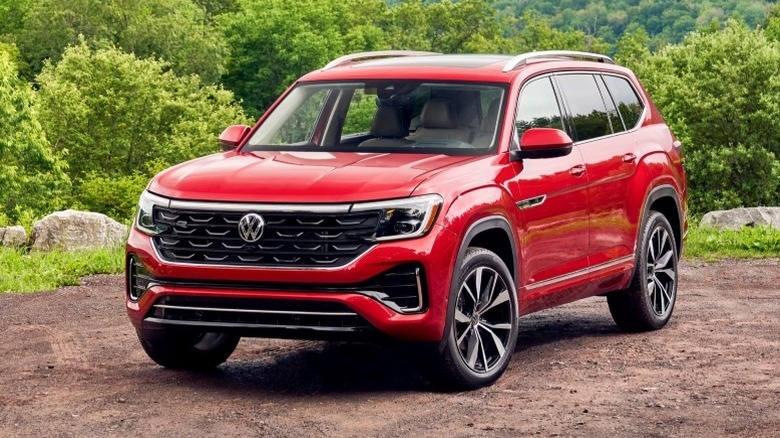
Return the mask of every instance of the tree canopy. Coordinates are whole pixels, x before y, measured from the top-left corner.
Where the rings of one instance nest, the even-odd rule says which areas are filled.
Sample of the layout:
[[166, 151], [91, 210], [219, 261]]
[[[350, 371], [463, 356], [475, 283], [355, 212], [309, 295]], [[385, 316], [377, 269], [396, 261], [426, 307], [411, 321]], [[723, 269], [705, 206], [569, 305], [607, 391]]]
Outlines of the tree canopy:
[[[142, 175], [144, 183], [157, 170], [179, 162], [218, 151], [217, 135], [228, 125], [248, 122], [241, 109], [234, 101], [232, 93], [218, 86], [203, 85], [197, 76], [179, 76], [170, 71], [165, 62], [152, 59], [142, 59], [114, 48], [93, 50], [84, 43], [67, 48], [57, 64], [47, 64], [38, 78], [40, 120], [55, 152], [63, 154], [69, 165], [69, 172], [77, 186], [97, 177], [115, 178]], [[90, 200], [80, 200], [86, 207]]]
[[66, 46], [78, 43], [79, 35], [93, 47], [108, 47], [115, 46], [140, 57], [160, 57], [166, 59], [177, 72], [184, 74], [196, 73], [206, 82], [217, 82], [224, 70], [224, 60], [227, 49], [218, 31], [208, 22], [206, 11], [191, 0], [134, 0], [129, 2], [120, 0], [26, 0], [30, 6], [24, 7], [9, 2], [17, 20], [18, 24], [11, 24], [11, 16], [6, 20], [0, 19], [0, 33], [4, 26], [17, 26], [9, 39], [18, 46], [25, 64], [25, 74], [30, 78], [40, 71], [46, 58], [55, 63], [61, 56]]
[[29, 84], [19, 79], [17, 69], [9, 53], [0, 46], [0, 158], [0, 224], [24, 219], [25, 215], [37, 215], [62, 206], [62, 195], [68, 192], [70, 182], [65, 173], [66, 166], [51, 150], [44, 130], [39, 123], [35, 107], [36, 96]]

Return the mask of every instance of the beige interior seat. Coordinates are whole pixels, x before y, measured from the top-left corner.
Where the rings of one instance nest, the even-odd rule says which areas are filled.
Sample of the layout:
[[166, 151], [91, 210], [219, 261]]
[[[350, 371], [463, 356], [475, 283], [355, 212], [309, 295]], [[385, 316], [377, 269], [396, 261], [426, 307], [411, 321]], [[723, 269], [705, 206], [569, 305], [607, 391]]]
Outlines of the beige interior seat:
[[359, 144], [359, 147], [373, 147], [404, 146], [414, 142], [405, 138], [408, 134], [408, 130], [405, 125], [403, 115], [400, 108], [388, 106], [380, 106], [375, 114], [370, 131], [370, 134], [375, 137]]
[[455, 140], [468, 143], [471, 141], [472, 133], [470, 129], [459, 127], [456, 116], [456, 112], [451, 101], [443, 99], [432, 99], [424, 104], [420, 119], [421, 125], [416, 132], [406, 137], [410, 140], [418, 142], [429, 140]]

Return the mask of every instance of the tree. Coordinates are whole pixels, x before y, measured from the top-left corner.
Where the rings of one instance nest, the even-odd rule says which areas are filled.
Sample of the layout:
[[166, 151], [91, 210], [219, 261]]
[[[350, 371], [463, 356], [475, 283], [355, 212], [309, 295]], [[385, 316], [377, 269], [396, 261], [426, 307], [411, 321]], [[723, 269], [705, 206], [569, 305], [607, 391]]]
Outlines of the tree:
[[777, 122], [780, 118], [780, 45], [772, 41], [760, 30], [751, 30], [742, 22], [731, 20], [721, 32], [693, 33], [681, 44], [667, 47], [637, 65], [636, 70], [674, 131], [682, 139], [687, 151], [686, 166], [689, 172], [692, 211], [699, 213], [713, 209], [751, 205], [780, 203], [780, 126]]
[[575, 50], [605, 53], [609, 46], [602, 41], [581, 31], [574, 30], [564, 31], [553, 28], [549, 21], [534, 11], [526, 11], [512, 29], [509, 39], [510, 52], [520, 53], [538, 50]]
[[40, 216], [63, 205], [62, 195], [69, 189], [69, 180], [63, 171], [65, 165], [51, 150], [34, 108], [35, 94], [28, 84], [18, 78], [16, 67], [7, 51], [0, 47], [0, 158], [0, 224]]
[[157, 57], [165, 59], [180, 74], [198, 74], [205, 82], [216, 82], [224, 71], [225, 45], [218, 31], [207, 22], [206, 11], [191, 0], [136, 0], [128, 2], [119, 0], [31, 0], [30, 6], [23, 15], [20, 29], [14, 34], [14, 39], [27, 66], [26, 75], [31, 78], [40, 71], [46, 58], [56, 63], [66, 46], [78, 43], [81, 34], [92, 48], [116, 46], [139, 57]]
[[218, 17], [227, 38], [231, 53], [224, 78], [225, 86], [234, 91], [242, 101], [247, 111], [256, 116], [271, 104], [282, 91], [303, 74], [323, 66], [333, 59], [346, 53], [388, 48], [384, 33], [374, 20], [386, 14], [386, 5], [380, 0], [314, 0], [310, 1], [264, 0], [241, 0], [238, 11], [224, 14]]
[[409, 0], [390, 9], [383, 27], [393, 48], [399, 49], [424, 50], [446, 53], [496, 53], [505, 48], [501, 20], [496, 11], [487, 0], [444, 1], [427, 4], [420, 0]]
[[[216, 86], [201, 84], [197, 76], [176, 76], [165, 62], [152, 59], [141, 59], [114, 48], [92, 50], [83, 42], [67, 49], [57, 64], [48, 63], [38, 77], [41, 121], [55, 151], [66, 153], [70, 174], [74, 180], [76, 199], [83, 206], [105, 212], [106, 190], [88, 193], [79, 189], [86, 187], [98, 189], [99, 185], [88, 183], [102, 177], [108, 184], [114, 179], [126, 178], [119, 185], [135, 181], [139, 191], [154, 172], [175, 163], [218, 151], [217, 136], [227, 125], [246, 122], [246, 118], [230, 92]], [[138, 193], [125, 194], [135, 202]]]

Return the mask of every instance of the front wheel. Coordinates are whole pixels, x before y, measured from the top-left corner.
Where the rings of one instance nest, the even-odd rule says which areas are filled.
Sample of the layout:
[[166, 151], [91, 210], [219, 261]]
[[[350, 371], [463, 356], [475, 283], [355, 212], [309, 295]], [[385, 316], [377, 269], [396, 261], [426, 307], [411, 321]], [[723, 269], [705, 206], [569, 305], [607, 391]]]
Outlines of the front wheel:
[[613, 319], [620, 328], [627, 331], [639, 331], [656, 330], [665, 326], [671, 317], [677, 297], [678, 261], [678, 252], [674, 234], [667, 218], [659, 212], [652, 211], [645, 222], [638, 245], [635, 270], [630, 287], [623, 291], [613, 293], [607, 296], [609, 308]]
[[216, 332], [195, 332], [165, 329], [153, 330], [138, 329], [137, 333], [142, 346], [149, 357], [157, 363], [167, 368], [193, 370], [198, 370], [202, 371], [212, 369], [225, 362], [235, 349], [240, 339], [239, 336]]
[[507, 367], [515, 347], [518, 331], [517, 296], [513, 279], [504, 262], [493, 252], [480, 248], [469, 248], [454, 276], [454, 282], [450, 299], [444, 346], [430, 379], [436, 384], [446, 389], [474, 389], [491, 384], [501, 376]]

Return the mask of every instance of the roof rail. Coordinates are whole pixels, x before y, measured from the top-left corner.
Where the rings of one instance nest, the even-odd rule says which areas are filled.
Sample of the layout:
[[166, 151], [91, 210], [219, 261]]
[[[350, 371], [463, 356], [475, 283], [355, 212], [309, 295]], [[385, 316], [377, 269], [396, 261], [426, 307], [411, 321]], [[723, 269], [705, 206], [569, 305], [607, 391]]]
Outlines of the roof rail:
[[442, 54], [438, 52], [416, 51], [394, 50], [387, 50], [385, 51], [373, 51], [350, 54], [337, 58], [326, 65], [320, 70], [324, 71], [327, 70], [350, 63], [374, 59], [417, 56], [434, 55], [438, 55]]
[[503, 68], [503, 72], [509, 72], [520, 66], [525, 65], [529, 61], [534, 59], [545, 58], [570, 59], [577, 60], [586, 60], [611, 64], [616, 64], [610, 57], [604, 55], [586, 52], [574, 51], [552, 50], [554, 51], [545, 51], [531, 52], [518, 55], [507, 62]]

